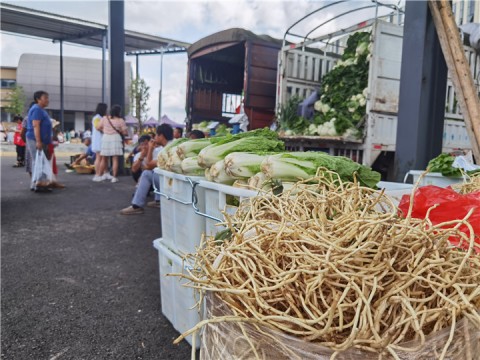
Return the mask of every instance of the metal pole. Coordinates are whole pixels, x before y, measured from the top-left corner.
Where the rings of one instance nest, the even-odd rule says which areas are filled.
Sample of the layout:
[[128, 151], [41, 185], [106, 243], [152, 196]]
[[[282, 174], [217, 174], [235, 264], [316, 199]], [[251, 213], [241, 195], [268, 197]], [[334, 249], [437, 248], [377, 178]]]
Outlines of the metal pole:
[[160, 121], [162, 114], [162, 95], [163, 77], [163, 60], [164, 50], [162, 47], [161, 55], [160, 74], [160, 80], [159, 99], [158, 116], [158, 120]]
[[139, 78], [139, 56], [138, 54], [134, 55], [136, 56], [136, 80], [140, 79]]
[[109, 49], [110, 54], [109, 58], [110, 62], [110, 101], [111, 105], [117, 104], [121, 106], [122, 110], [125, 110], [125, 78], [124, 55], [125, 46], [124, 23], [124, 0], [109, 0], [109, 26], [110, 30]]
[[63, 63], [63, 40], [60, 40], [60, 122], [61, 130], [64, 131], [64, 84]]
[[[444, 127], [446, 85], [447, 81], [447, 68], [427, 1], [407, 1], [405, 15], [405, 30], [403, 40], [400, 90], [394, 171], [396, 181], [403, 181], [405, 174], [410, 170], [420, 170], [425, 169], [428, 161], [441, 153]], [[417, 66], [412, 66], [412, 59], [415, 59]]]
[[106, 103], [106, 49], [107, 37], [105, 31], [102, 36], [102, 103]]

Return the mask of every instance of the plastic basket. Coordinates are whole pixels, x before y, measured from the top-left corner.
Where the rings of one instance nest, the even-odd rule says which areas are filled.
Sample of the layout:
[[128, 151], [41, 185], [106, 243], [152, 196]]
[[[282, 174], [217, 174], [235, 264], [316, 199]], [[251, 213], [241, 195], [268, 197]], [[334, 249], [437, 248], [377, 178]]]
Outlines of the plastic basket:
[[410, 194], [413, 189], [413, 185], [411, 184], [400, 183], [392, 182], [384, 182], [382, 181], [377, 184], [378, 189], [385, 189], [385, 195], [389, 196], [393, 203], [398, 206], [403, 195]]
[[[162, 312], [171, 323], [176, 330], [182, 333], [194, 327], [203, 317], [195, 306], [198, 300], [194, 289], [184, 286], [188, 281], [179, 277], [165, 275], [175, 273], [187, 273], [186, 269], [191, 265], [183, 261], [181, 257], [165, 244], [164, 240], [160, 239], [153, 240], [153, 246], [158, 250], [159, 262], [160, 286], [160, 295]], [[200, 340], [198, 332], [196, 338], [196, 348], [200, 348]], [[189, 344], [192, 345], [192, 335], [185, 338]]]
[[[420, 180], [419, 185], [420, 186], [433, 185], [441, 187], [446, 187], [463, 181], [463, 177], [446, 177], [439, 173], [431, 172], [433, 173], [428, 173]], [[419, 179], [421, 174], [425, 172], [424, 170], [410, 170], [405, 177], [404, 181], [405, 183], [409, 176], [412, 176], [414, 185]]]
[[76, 173], [81, 174], [92, 174], [95, 172], [95, 168], [94, 167], [86, 166], [75, 166], [74, 169]]
[[[204, 212], [200, 211], [195, 211], [200, 215], [204, 217], [205, 227], [205, 232], [207, 236], [215, 235], [219, 231], [220, 231], [224, 228], [218, 225], [219, 221], [223, 221], [224, 218], [223, 211], [233, 215], [237, 211], [237, 206], [231, 205], [229, 204], [229, 200], [235, 199], [240, 202], [246, 199], [257, 195], [257, 192], [252, 190], [244, 189], [217, 183], [201, 180], [196, 187], [196, 192], [202, 194], [204, 198]], [[199, 206], [202, 207], [202, 203], [200, 198], [199, 202]]]
[[[161, 208], [160, 215], [161, 219], [162, 237], [165, 243], [177, 253], [182, 255], [195, 252], [200, 243], [202, 235], [205, 231], [205, 223], [204, 219], [196, 214], [192, 206], [193, 202], [193, 184], [204, 178], [198, 177], [191, 177], [162, 170], [157, 168], [153, 171], [159, 178], [159, 183], [160, 189], [155, 189], [155, 193], [161, 196]], [[204, 205], [204, 194], [201, 190], [196, 192], [196, 197], [199, 203]], [[203, 205], [201, 205], [201, 210], [204, 211]]]

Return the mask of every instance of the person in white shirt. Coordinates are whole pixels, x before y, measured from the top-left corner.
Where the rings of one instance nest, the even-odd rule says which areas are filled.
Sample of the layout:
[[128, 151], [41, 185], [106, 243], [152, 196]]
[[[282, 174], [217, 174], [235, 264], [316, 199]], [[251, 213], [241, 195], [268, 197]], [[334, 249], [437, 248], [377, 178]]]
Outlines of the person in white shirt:
[[[142, 135], [138, 140], [138, 144], [135, 150], [133, 150], [137, 152], [133, 156], [131, 167], [131, 171], [134, 180], [137, 184], [143, 170], [147, 167], [148, 163], [147, 162], [147, 157], [150, 139], [152, 138], [148, 135]], [[155, 147], [153, 158], [156, 159], [155, 153], [156, 149]], [[157, 148], [161, 148], [159, 145]]]
[[[123, 215], [128, 215], [143, 214], [145, 205], [149, 207], [158, 208], [160, 207], [159, 201], [160, 201], [159, 195], [155, 194], [155, 201], [147, 202], [148, 194], [153, 184], [158, 188], [159, 186], [158, 177], [154, 175], [153, 170], [157, 165], [157, 157], [162, 148], [172, 141], [173, 137], [173, 130], [171, 126], [167, 124], [163, 124], [157, 127], [155, 139], [150, 140], [146, 154], [146, 161], [145, 169], [143, 170], [138, 182], [138, 185], [130, 206], [121, 210], [120, 213]], [[138, 160], [143, 162], [145, 159], [140, 156]]]

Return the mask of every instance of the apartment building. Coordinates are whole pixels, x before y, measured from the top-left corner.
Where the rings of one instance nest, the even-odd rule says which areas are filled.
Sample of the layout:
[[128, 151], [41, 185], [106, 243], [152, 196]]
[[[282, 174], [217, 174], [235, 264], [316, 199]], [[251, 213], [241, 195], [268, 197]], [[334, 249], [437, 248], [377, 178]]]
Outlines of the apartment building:
[[[64, 57], [64, 129], [82, 131], [90, 127], [91, 118], [98, 102], [102, 102], [102, 60], [73, 57]], [[7, 103], [8, 94], [11, 88], [17, 85], [22, 87], [26, 96], [25, 110], [33, 99], [34, 91], [43, 90], [48, 92], [50, 96], [50, 104], [47, 110], [52, 118], [60, 120], [60, 56], [33, 54], [21, 54], [17, 68], [8, 67], [2, 67], [1, 76], [2, 92], [1, 115], [2, 121], [9, 121], [13, 115], [5, 113], [5, 107]], [[132, 77], [131, 64], [126, 61], [124, 70], [125, 84], [125, 104], [129, 104], [128, 93]], [[107, 98], [109, 93], [109, 78], [107, 75], [106, 88]]]
[[13, 119], [13, 115], [9, 114], [4, 109], [9, 106], [10, 100], [9, 101], [11, 91], [16, 85], [16, 74], [17, 68], [13, 67], [0, 67], [0, 79], [1, 83], [0, 94], [1, 122], [9, 122]]
[[480, 22], [480, 2], [473, 0], [453, 0], [452, 5], [452, 9], [454, 13], [457, 24], [460, 25], [473, 22], [477, 23]]

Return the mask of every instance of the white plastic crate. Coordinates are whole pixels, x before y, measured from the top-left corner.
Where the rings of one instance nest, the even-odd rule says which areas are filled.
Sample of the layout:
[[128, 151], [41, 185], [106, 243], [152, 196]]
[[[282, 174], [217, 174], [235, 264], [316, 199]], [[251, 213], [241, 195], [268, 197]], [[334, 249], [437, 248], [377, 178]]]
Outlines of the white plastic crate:
[[[219, 222], [216, 220], [208, 217], [212, 217], [223, 221], [224, 217], [222, 213], [224, 211], [230, 214], [234, 214], [238, 207], [227, 204], [227, 199], [229, 196], [237, 198], [240, 202], [250, 197], [256, 196], [257, 192], [252, 190], [244, 189], [217, 183], [201, 180], [196, 188], [197, 193], [203, 194], [204, 200], [203, 213], [208, 216], [203, 220], [205, 224], [205, 232], [207, 236], [215, 235], [219, 231], [221, 231], [224, 227], [216, 226]], [[199, 205], [203, 204], [199, 198]]]
[[[240, 201], [258, 195], [256, 191], [234, 187], [207, 181], [202, 179], [196, 188], [198, 190], [203, 190], [205, 201], [205, 215], [222, 220], [224, 219], [223, 210], [229, 214], [234, 214], [238, 207], [227, 204], [227, 197], [230, 196], [236, 197]], [[410, 194], [413, 188], [413, 184], [409, 184], [390, 182], [381, 182], [376, 185], [381, 189], [385, 189], [385, 194], [391, 198], [396, 206], [400, 202], [401, 198], [404, 194]], [[212, 236], [225, 228], [219, 225], [218, 221], [207, 217], [205, 220], [205, 232], [207, 236]]]
[[[181, 285], [187, 283], [187, 280], [176, 277], [165, 275], [172, 273], [187, 273], [188, 263], [182, 261], [181, 257], [175, 253], [166, 245], [162, 239], [153, 240], [154, 247], [158, 250], [159, 259], [160, 289], [162, 313], [166, 316], [176, 330], [182, 333], [194, 327], [203, 317], [195, 306], [197, 302], [197, 298], [194, 289]], [[197, 349], [200, 345], [199, 334], [197, 333], [195, 341]], [[188, 343], [192, 345], [192, 335], [185, 337]]]
[[[420, 180], [419, 186], [434, 185], [441, 187], [446, 187], [463, 181], [463, 177], [446, 177], [439, 173], [432, 172], [427, 174]], [[404, 182], [405, 182], [410, 174], [413, 178], [413, 183], [416, 184], [419, 179], [420, 175], [426, 171], [422, 170], [411, 170], [406, 174]]]
[[410, 194], [413, 189], [413, 185], [409, 184], [393, 182], [387, 182], [381, 181], [376, 185], [380, 189], [385, 189], [385, 194], [391, 198], [395, 205], [398, 205], [403, 195]]
[[[159, 178], [160, 189], [154, 191], [161, 196], [161, 219], [162, 237], [165, 243], [176, 252], [182, 255], [195, 252], [196, 247], [199, 245], [202, 235], [205, 231], [205, 223], [204, 219], [196, 214], [192, 206], [193, 183], [203, 179], [202, 177], [191, 177], [162, 170], [157, 168], [154, 172]], [[196, 193], [201, 211], [204, 211], [204, 205], [205, 201], [203, 192], [200, 188]]]

